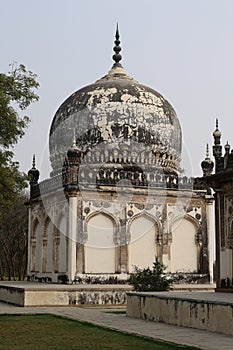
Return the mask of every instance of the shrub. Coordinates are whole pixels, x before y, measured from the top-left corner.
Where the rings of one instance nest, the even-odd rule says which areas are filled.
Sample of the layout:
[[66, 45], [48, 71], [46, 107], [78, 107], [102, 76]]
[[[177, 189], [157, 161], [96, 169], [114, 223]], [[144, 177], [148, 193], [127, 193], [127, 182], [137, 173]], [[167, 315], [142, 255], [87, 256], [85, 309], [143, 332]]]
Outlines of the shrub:
[[149, 267], [147, 268], [140, 269], [139, 267], [135, 266], [134, 267], [134, 272], [130, 274], [129, 283], [129, 284], [133, 286], [135, 291], [166, 291], [170, 289], [171, 287], [172, 280], [166, 275], [165, 270], [166, 270], [166, 266], [159, 262], [157, 257], [155, 261], [151, 270]]

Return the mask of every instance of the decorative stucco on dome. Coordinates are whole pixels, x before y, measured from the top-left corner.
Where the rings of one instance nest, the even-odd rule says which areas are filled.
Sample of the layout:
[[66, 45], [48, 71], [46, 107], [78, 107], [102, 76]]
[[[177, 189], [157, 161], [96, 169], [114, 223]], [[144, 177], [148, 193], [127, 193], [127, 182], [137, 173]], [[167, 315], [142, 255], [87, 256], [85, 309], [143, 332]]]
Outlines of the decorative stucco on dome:
[[[170, 104], [162, 95], [150, 88], [142, 85], [128, 75], [119, 62], [119, 55], [118, 59], [108, 74], [94, 83], [75, 92], [63, 102], [55, 114], [50, 131], [50, 159], [54, 171], [58, 170], [62, 165], [67, 151], [70, 147], [75, 132], [77, 145], [85, 152], [92, 153], [92, 163], [98, 163], [95, 153], [99, 151], [103, 156], [99, 158], [102, 163], [121, 163], [125, 153], [128, 163], [143, 165], [149, 164], [166, 172], [177, 173], [180, 160], [182, 136], [179, 121], [173, 108]], [[136, 154], [133, 160], [131, 154]], [[115, 150], [115, 159], [112, 151]]]

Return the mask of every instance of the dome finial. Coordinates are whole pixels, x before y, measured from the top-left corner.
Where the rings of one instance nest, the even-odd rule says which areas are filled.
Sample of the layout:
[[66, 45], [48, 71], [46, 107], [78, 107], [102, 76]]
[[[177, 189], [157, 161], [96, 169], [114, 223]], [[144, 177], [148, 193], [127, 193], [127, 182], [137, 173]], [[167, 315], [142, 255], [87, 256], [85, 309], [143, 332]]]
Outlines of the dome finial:
[[35, 154], [33, 154], [32, 167], [34, 169], [36, 165], [35, 160]]
[[209, 145], [207, 142], [206, 149], [206, 159], [209, 159]]
[[119, 62], [121, 61], [122, 57], [120, 53], [121, 49], [120, 44], [120, 39], [119, 41], [120, 36], [119, 33], [118, 22], [117, 24], [115, 38], [116, 40], [114, 41], [115, 45], [113, 49], [115, 53], [112, 57], [115, 62], [114, 64], [115, 68], [116, 66], [121, 67], [121, 64]]
[[211, 174], [213, 170], [214, 166], [214, 162], [210, 159], [209, 154], [209, 146], [207, 142], [206, 149], [206, 155], [205, 159], [201, 162], [201, 167], [203, 172], [203, 176], [206, 176]]
[[218, 128], [219, 127], [218, 118], [216, 118], [216, 128], [214, 132], [213, 133], [214, 138], [215, 140], [215, 144], [220, 144], [221, 133]]
[[73, 138], [72, 147], [73, 149], [77, 149], [76, 139], [76, 135], [75, 130], [74, 128], [73, 134]]

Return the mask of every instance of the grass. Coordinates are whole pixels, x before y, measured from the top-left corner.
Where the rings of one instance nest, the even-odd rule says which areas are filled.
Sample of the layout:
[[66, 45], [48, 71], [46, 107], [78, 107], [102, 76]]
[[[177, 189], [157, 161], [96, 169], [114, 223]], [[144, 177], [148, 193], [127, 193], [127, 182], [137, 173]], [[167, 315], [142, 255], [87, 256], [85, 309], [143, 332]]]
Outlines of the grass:
[[9, 350], [89, 350], [144, 350], [142, 349], [151, 350], [193, 350], [198, 348], [179, 345], [174, 344], [152, 339], [119, 332], [62, 317], [53, 315], [0, 315], [0, 349]]

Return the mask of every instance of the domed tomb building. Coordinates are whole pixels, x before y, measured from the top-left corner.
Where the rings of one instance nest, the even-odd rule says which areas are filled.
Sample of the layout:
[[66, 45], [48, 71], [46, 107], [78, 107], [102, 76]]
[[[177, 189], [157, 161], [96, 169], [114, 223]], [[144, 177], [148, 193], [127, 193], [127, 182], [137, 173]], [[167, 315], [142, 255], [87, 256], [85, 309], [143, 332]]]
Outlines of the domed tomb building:
[[167, 266], [169, 272], [179, 274], [204, 274], [212, 280], [212, 197], [204, 182], [200, 178], [192, 179], [179, 176], [182, 144], [182, 135], [179, 121], [171, 104], [160, 94], [154, 90], [139, 83], [128, 75], [121, 64], [119, 32], [117, 28], [116, 34], [113, 59], [114, 63], [108, 74], [94, 83], [78, 90], [65, 100], [58, 109], [51, 124], [49, 144], [52, 170], [49, 178], [39, 183], [39, 173], [33, 160], [33, 168], [29, 171], [30, 183], [29, 240], [28, 271], [29, 275], [58, 281], [62, 276], [71, 282], [79, 278], [100, 276], [103, 278], [116, 277], [124, 280], [136, 265], [142, 268], [152, 266], [156, 257]]

